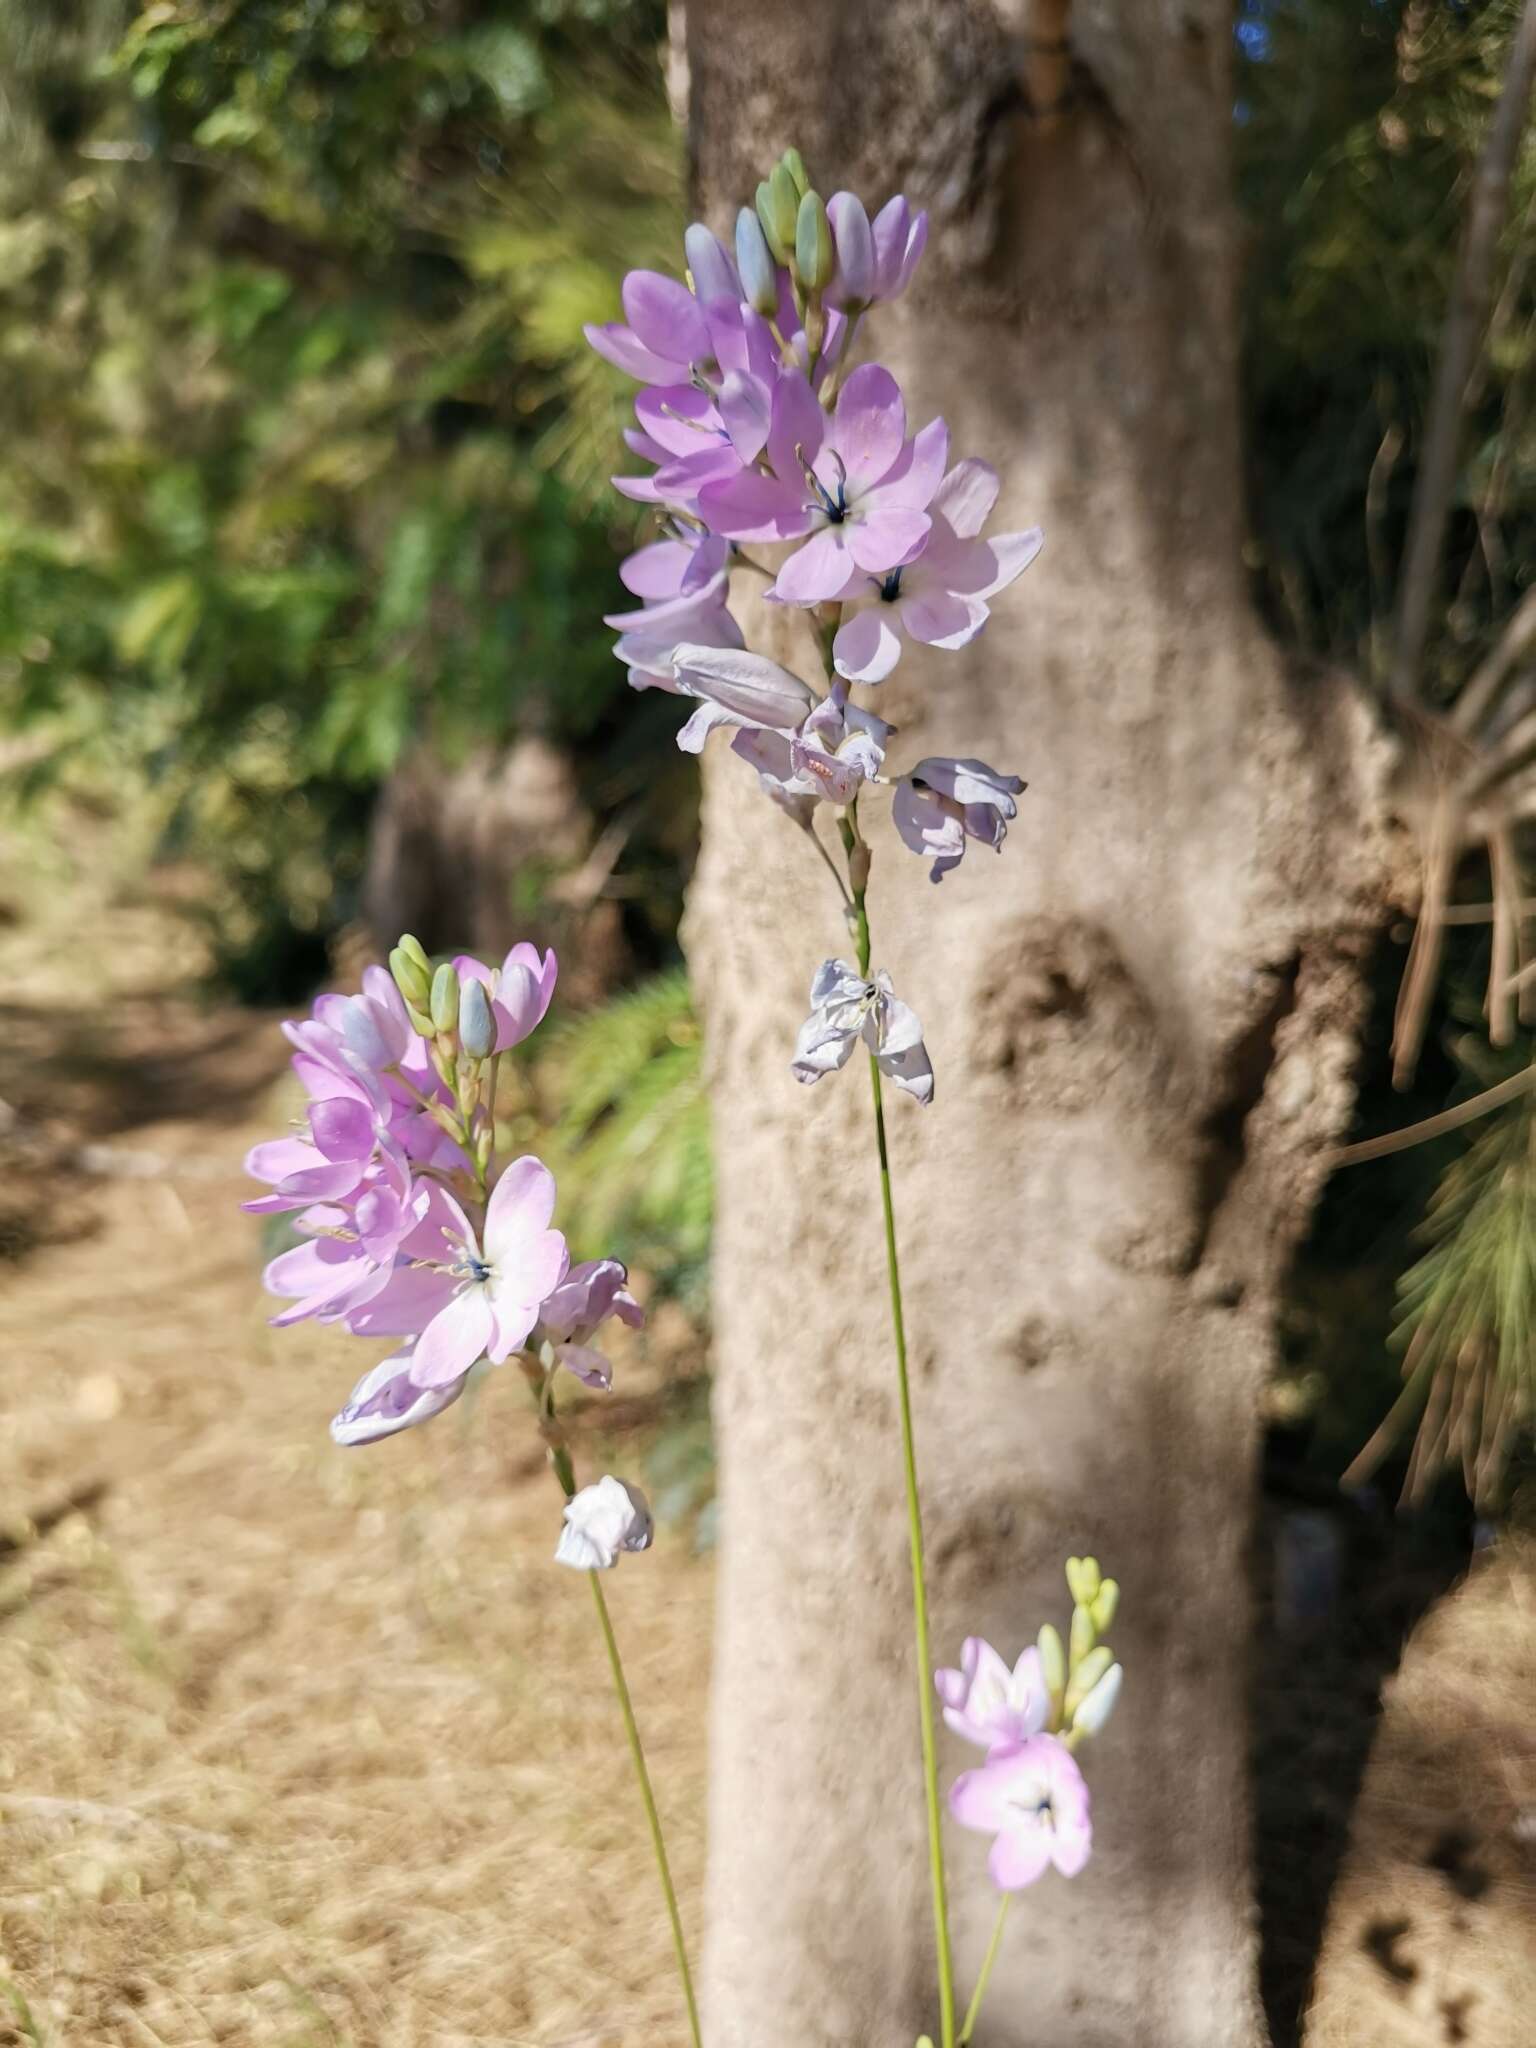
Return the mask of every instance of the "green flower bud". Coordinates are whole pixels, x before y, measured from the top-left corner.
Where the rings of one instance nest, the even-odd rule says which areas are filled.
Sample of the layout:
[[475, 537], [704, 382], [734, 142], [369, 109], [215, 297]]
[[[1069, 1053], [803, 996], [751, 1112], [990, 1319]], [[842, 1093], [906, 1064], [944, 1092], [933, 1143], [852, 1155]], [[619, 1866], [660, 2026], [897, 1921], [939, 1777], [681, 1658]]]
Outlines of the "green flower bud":
[[1044, 1682], [1053, 1702], [1059, 1703], [1063, 1696], [1066, 1683], [1066, 1662], [1061, 1638], [1055, 1627], [1048, 1623], [1041, 1627], [1037, 1639], [1037, 1646], [1040, 1656]]
[[396, 986], [407, 1004], [425, 1004], [429, 998], [431, 979], [431, 967], [424, 967], [402, 946], [397, 946], [389, 955], [389, 967]]
[[1093, 1648], [1096, 1640], [1096, 1634], [1090, 1613], [1084, 1606], [1074, 1606], [1069, 1639], [1070, 1668], [1074, 1671]]
[[1091, 1605], [1101, 1583], [1101, 1576], [1096, 1559], [1071, 1557], [1067, 1560], [1065, 1571], [1068, 1585], [1075, 1603], [1086, 1607]]
[[433, 976], [430, 992], [430, 1011], [433, 1028], [440, 1034], [452, 1034], [458, 1021], [460, 994], [458, 978], [451, 962], [443, 962]]
[[1118, 1607], [1119, 1590], [1118, 1583], [1112, 1579], [1104, 1579], [1088, 1607], [1097, 1632], [1101, 1636], [1106, 1635], [1113, 1623]]
[[434, 1034], [434, 1027], [430, 1017], [423, 1008], [417, 1006], [407, 999], [406, 1004], [407, 1016], [413, 1030], [424, 1038], [431, 1038]]
[[834, 270], [834, 249], [824, 204], [818, 194], [811, 190], [800, 200], [795, 229], [795, 261], [802, 281], [809, 290], [821, 290], [831, 282]]
[[1114, 1661], [1112, 1653], [1107, 1646], [1100, 1646], [1089, 1653], [1074, 1672], [1065, 1694], [1064, 1705], [1065, 1718], [1070, 1724], [1074, 1719], [1078, 1708], [1108, 1671]]
[[496, 1033], [496, 1024], [484, 985], [476, 979], [470, 978], [460, 985], [458, 1027], [461, 1048], [468, 1057], [478, 1060], [488, 1057], [494, 1048]]
[[1119, 1696], [1123, 1677], [1122, 1667], [1118, 1664], [1112, 1664], [1085, 1694], [1073, 1714], [1072, 1723], [1073, 1733], [1079, 1736], [1098, 1734], [1107, 1722]]
[[787, 263], [793, 259], [796, 220], [799, 201], [792, 180], [780, 165], [768, 182], [758, 184], [756, 196], [756, 210], [768, 244], [776, 262]]
[[744, 295], [755, 310], [769, 319], [776, 313], [778, 302], [778, 276], [772, 255], [758, 217], [751, 209], [742, 208], [738, 215], [735, 237], [735, 252]]
[[803, 159], [798, 149], [791, 147], [783, 152], [781, 162], [788, 172], [795, 185], [798, 197], [803, 197], [810, 188], [810, 182]]

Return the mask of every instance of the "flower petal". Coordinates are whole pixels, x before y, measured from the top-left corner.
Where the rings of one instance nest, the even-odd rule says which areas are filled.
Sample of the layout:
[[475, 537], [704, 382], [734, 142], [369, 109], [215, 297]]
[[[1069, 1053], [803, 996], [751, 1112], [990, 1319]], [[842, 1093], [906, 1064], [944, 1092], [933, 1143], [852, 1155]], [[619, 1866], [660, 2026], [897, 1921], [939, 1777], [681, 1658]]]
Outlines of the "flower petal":
[[485, 1352], [492, 1333], [493, 1319], [486, 1288], [483, 1284], [468, 1284], [438, 1312], [419, 1335], [409, 1373], [415, 1385], [426, 1389], [441, 1388], [462, 1377]]

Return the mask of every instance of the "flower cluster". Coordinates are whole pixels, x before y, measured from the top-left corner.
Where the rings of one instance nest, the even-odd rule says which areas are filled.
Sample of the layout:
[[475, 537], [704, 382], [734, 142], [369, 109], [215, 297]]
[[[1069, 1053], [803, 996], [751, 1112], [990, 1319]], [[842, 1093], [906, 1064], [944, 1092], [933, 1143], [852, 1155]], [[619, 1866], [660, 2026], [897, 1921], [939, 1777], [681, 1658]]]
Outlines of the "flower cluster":
[[950, 1790], [950, 1812], [961, 1825], [994, 1836], [988, 1869], [999, 1890], [1014, 1891], [1030, 1885], [1052, 1867], [1069, 1878], [1084, 1869], [1092, 1847], [1089, 1793], [1072, 1751], [1104, 1727], [1119, 1695], [1123, 1673], [1100, 1637], [1112, 1623], [1118, 1602], [1117, 1582], [1102, 1577], [1096, 1559], [1072, 1558], [1066, 1568], [1074, 1605], [1068, 1647], [1049, 1623], [1011, 1669], [993, 1646], [976, 1637], [965, 1640], [959, 1669], [940, 1669], [933, 1675], [946, 1723], [956, 1734], [986, 1751], [985, 1764], [961, 1774]]
[[[880, 363], [854, 360], [871, 309], [904, 293], [926, 244], [927, 218], [898, 195], [871, 219], [857, 195], [840, 191], [824, 203], [791, 149], [738, 215], [730, 248], [700, 222], [684, 235], [688, 283], [653, 271], [631, 271], [621, 288], [625, 321], [586, 329], [593, 348], [642, 385], [626, 443], [649, 471], [613, 479], [622, 494], [657, 507], [666, 531], [624, 562], [620, 577], [639, 605], [608, 616], [632, 684], [692, 700], [678, 745], [696, 753], [717, 726], [732, 729], [731, 749], [756, 771], [762, 791], [813, 837], [819, 807], [830, 807], [849, 859], [849, 922], [856, 930], [869, 866], [857, 808], [862, 794], [889, 788], [896, 834], [940, 879], [960, 863], [970, 840], [1000, 850], [1024, 783], [973, 758], [930, 757], [894, 777], [885, 772], [893, 726], [851, 700], [852, 687], [879, 685], [898, 664], [906, 639], [949, 651], [965, 647], [987, 624], [990, 601], [1015, 580], [1042, 546], [1040, 530], [984, 534], [999, 491], [996, 471], [973, 457], [951, 463], [948, 427], [941, 417], [914, 429], [897, 379]], [[841, 1065], [860, 1034], [880, 1059], [904, 1057], [916, 1079], [895, 1078], [920, 1102], [930, 1100], [934, 1081], [918, 1023], [882, 978], [832, 959], [820, 969], [793, 1071], [808, 1083]], [[811, 612], [823, 640], [825, 690], [750, 649], [730, 606], [730, 574], [743, 566], [765, 577], [767, 600]], [[835, 1017], [816, 991], [837, 992]]]
[[[336, 1443], [369, 1444], [430, 1419], [460, 1398], [476, 1366], [517, 1356], [546, 1416], [551, 1412], [553, 1375], [566, 1370], [591, 1387], [608, 1388], [612, 1369], [591, 1341], [610, 1318], [638, 1327], [643, 1318], [622, 1265], [612, 1258], [572, 1264], [564, 1236], [553, 1227], [556, 1184], [547, 1166], [530, 1154], [502, 1163], [495, 1154], [499, 1057], [524, 1041], [544, 1018], [556, 983], [556, 956], [521, 943], [495, 968], [464, 955], [434, 966], [409, 935], [391, 954], [390, 971], [370, 966], [358, 996], [322, 995], [308, 1018], [283, 1025], [308, 1102], [304, 1121], [291, 1134], [253, 1147], [245, 1168], [272, 1191], [243, 1205], [257, 1215], [289, 1213], [301, 1242], [269, 1262], [266, 1289], [292, 1304], [272, 1319], [278, 1327], [308, 1319], [341, 1325], [357, 1336], [395, 1340], [392, 1353], [364, 1375], [331, 1425]], [[638, 1496], [626, 1491], [630, 1517], [615, 1534], [612, 1494], [590, 1487], [570, 1502], [561, 1560], [608, 1567], [650, 1521]], [[590, 1516], [596, 1533], [578, 1552], [571, 1531]]]

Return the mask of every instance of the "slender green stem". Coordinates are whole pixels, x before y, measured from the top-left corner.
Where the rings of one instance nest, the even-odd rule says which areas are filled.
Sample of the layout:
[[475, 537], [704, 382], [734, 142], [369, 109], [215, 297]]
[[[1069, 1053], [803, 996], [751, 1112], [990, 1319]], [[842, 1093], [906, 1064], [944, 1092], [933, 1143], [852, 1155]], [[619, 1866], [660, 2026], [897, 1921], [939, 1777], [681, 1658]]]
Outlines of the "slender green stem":
[[998, 1909], [991, 1935], [975, 1988], [961, 2026], [957, 2048], [965, 2048], [970, 2041], [979, 2016], [991, 1973], [1000, 1945], [1012, 1893], [1004, 1891], [1001, 1895]]
[[942, 1840], [930, 1640], [922, 1531], [899, 1266], [880, 1073], [873, 1055], [870, 1066], [883, 1209], [902, 1436], [909, 1537], [922, 1752], [925, 1784], [932, 1896], [938, 1962], [942, 2048], [955, 2048], [954, 1989]]
[[[943, 1855], [926, 1579], [900, 1272], [880, 1070], [873, 1054], [869, 1060], [884, 1226], [892, 1327], [896, 1359], [909, 1537], [918, 1692], [932, 1894], [939, 1980], [942, 2048], [956, 2048], [953, 1971]], [[853, 916], [860, 974], [868, 978], [871, 958], [871, 938], [866, 902], [867, 857], [858, 831], [856, 807], [851, 804], [839, 824], [853, 884]]]
[[665, 1898], [679, 1973], [687, 2007], [690, 2033], [694, 2048], [701, 2048], [701, 2028], [679, 1910], [658, 1813], [622, 1663], [598, 1571], [592, 1570], [588, 1574], [613, 1676], [614, 1683], [646, 1815], [654, 1855]]

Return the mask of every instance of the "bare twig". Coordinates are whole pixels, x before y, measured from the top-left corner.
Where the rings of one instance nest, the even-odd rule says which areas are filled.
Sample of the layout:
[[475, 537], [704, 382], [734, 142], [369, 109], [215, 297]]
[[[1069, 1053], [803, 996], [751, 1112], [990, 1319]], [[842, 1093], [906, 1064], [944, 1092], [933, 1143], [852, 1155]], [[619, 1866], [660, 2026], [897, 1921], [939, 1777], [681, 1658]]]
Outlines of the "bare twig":
[[1509, 616], [1495, 645], [1471, 677], [1448, 714], [1448, 725], [1458, 736], [1470, 739], [1485, 719], [1504, 681], [1536, 642], [1536, 586], [1532, 587]]
[[1392, 1048], [1394, 1086], [1407, 1087], [1413, 1075], [1426, 1028], [1443, 950], [1446, 906], [1461, 845], [1462, 810], [1456, 796], [1443, 785], [1436, 799], [1424, 854], [1424, 888], [1420, 913], [1416, 923], [1396, 1007]]
[[1503, 87], [1474, 178], [1455, 284], [1443, 327], [1439, 364], [1411, 511], [1407, 543], [1400, 577], [1389, 691], [1395, 702], [1407, 704], [1419, 696], [1422, 661], [1437, 584], [1442, 543], [1454, 486], [1464, 406], [1484, 332], [1498, 238], [1506, 214], [1509, 179], [1526, 118], [1536, 60], [1536, 0], [1526, 0], [1513, 40]]
[[1536, 1066], [1532, 1066], [1461, 1104], [1418, 1123], [1373, 1139], [1336, 1149], [1328, 1163], [1333, 1167], [1352, 1165], [1383, 1157], [1439, 1137], [1503, 1106], [1531, 1089], [1536, 1083]]

